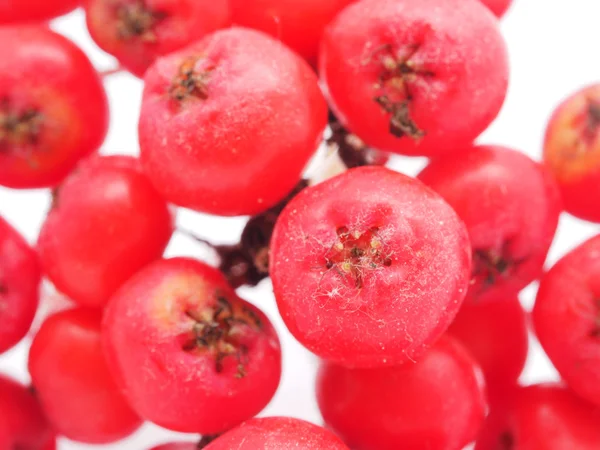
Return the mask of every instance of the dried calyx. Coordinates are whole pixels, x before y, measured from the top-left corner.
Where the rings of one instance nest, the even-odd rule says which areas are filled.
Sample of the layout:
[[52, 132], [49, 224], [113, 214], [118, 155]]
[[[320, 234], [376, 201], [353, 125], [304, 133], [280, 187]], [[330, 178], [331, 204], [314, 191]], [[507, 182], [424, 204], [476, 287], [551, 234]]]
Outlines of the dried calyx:
[[509, 277], [521, 261], [516, 261], [509, 256], [509, 251], [508, 244], [504, 244], [500, 250], [492, 249], [475, 249], [473, 252], [473, 266], [471, 284], [481, 283], [481, 289], [484, 290], [492, 286], [500, 279]]
[[32, 108], [26, 109], [20, 111], [14, 110], [7, 98], [0, 100], [0, 151], [4, 148], [27, 145], [35, 145], [38, 141], [43, 122], [43, 117], [40, 112]]
[[131, 2], [120, 2], [116, 8], [117, 24], [117, 32], [118, 38], [123, 40], [138, 39], [148, 43], [155, 43], [157, 40], [155, 29], [156, 25], [167, 17], [166, 13], [150, 9], [144, 0], [136, 0]]
[[600, 130], [600, 103], [593, 100], [590, 100], [588, 103], [586, 114], [585, 124], [582, 136], [586, 144], [590, 145], [593, 144], [597, 137]]
[[178, 72], [169, 88], [169, 95], [174, 100], [180, 102], [190, 98], [197, 98], [203, 100], [208, 99], [208, 83], [211, 73], [215, 67], [210, 67], [200, 70], [195, 67], [202, 58], [190, 58], [183, 61], [179, 68]]

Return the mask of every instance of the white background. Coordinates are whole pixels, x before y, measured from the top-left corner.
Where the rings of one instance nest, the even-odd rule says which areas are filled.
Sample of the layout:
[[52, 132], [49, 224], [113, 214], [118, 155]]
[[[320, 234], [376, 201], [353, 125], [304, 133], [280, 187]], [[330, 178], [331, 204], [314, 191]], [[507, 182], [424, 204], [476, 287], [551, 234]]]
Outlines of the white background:
[[[502, 21], [502, 29], [509, 47], [512, 69], [510, 89], [506, 103], [498, 119], [480, 138], [481, 143], [501, 144], [518, 149], [539, 160], [546, 122], [554, 107], [565, 97], [577, 89], [600, 80], [598, 20], [600, 16], [600, 2], [593, 0], [516, 0], [513, 7]], [[320, 418], [314, 397], [313, 388], [316, 360], [291, 337], [278, 317], [269, 281], [265, 281], [256, 289], [241, 289], [240, 294], [263, 309], [276, 324], [281, 337], [284, 353], [284, 373], [279, 391], [263, 414], [293, 416], [320, 423]], [[106, 83], [111, 101], [111, 129], [101, 152], [108, 154], [117, 153], [136, 154], [138, 150], [136, 127], [142, 87], [142, 83], [128, 74], [119, 74], [109, 78]], [[16, 191], [0, 188], [0, 214], [21, 231], [33, 244], [49, 203], [49, 194], [44, 191]], [[214, 218], [182, 210], [178, 217], [179, 224], [217, 242], [235, 242], [245, 220]], [[89, 38], [81, 10], [53, 23], [55, 29], [71, 38], [84, 49], [100, 70], [114, 68], [114, 60], [100, 51]], [[552, 264], [570, 249], [600, 231], [600, 226], [582, 222], [564, 214], [547, 263]], [[106, 448], [121, 449], [145, 449], [177, 435], [146, 424], [137, 434], [127, 440]], [[29, 341], [27, 340], [0, 358], [0, 372], [28, 381], [26, 362]], [[557, 374], [533, 341], [531, 355], [522, 379], [526, 383], [555, 379]], [[181, 236], [175, 236], [168, 250], [168, 256], [188, 255], [200, 258], [210, 257], [203, 248]], [[391, 166], [414, 176], [425, 163], [420, 159], [397, 158]], [[538, 285], [532, 285], [521, 294], [523, 304], [530, 309]], [[59, 445], [60, 450], [86, 449], [91, 447], [62, 440]]]

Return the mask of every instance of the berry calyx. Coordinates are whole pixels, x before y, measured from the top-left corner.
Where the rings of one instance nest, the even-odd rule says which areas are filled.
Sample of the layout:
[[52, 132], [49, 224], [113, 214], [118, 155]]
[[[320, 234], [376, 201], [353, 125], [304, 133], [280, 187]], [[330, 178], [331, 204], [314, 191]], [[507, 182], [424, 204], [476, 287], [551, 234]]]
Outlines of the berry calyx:
[[20, 111], [13, 107], [9, 99], [5, 98], [0, 101], [0, 151], [7, 151], [15, 147], [22, 147], [37, 144], [43, 122], [43, 115], [37, 110], [33, 108], [28, 108]]
[[[518, 268], [519, 261], [515, 261], [511, 255], [510, 246], [510, 241], [507, 241], [500, 246], [498, 251], [494, 248], [476, 249], [473, 252], [473, 265], [471, 282], [471, 286], [475, 286], [472, 290], [482, 292], [493, 286], [503, 279], [507, 279], [511, 277]], [[526, 260], [525, 256], [519, 260]]]
[[124, 2], [118, 3], [115, 7], [115, 14], [117, 18], [117, 33], [119, 38], [124, 40], [133, 39], [139, 39], [148, 43], [155, 43], [157, 39], [154, 29], [157, 24], [166, 18], [166, 14], [160, 11], [156, 11], [150, 8], [145, 0], [135, 0], [132, 2]]
[[198, 70], [196, 66], [201, 58], [189, 58], [183, 62], [180, 66], [178, 74], [175, 76], [169, 89], [169, 95], [176, 101], [181, 102], [191, 97], [195, 97], [204, 100], [208, 99], [208, 82], [210, 74], [214, 67]]

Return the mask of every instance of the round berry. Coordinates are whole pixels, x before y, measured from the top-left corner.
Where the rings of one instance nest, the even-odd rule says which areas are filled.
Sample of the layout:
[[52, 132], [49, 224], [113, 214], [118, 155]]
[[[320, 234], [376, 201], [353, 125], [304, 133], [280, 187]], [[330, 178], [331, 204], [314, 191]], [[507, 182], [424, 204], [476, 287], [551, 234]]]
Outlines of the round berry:
[[600, 196], [600, 83], [586, 88], [572, 95], [561, 104], [554, 113], [548, 125], [544, 147], [544, 160], [546, 165], [552, 172], [558, 182], [565, 205], [566, 210], [577, 217], [587, 220], [600, 223], [600, 204], [598, 200]]
[[105, 314], [104, 341], [112, 368], [122, 389], [136, 411], [146, 419], [173, 430], [211, 435], [221, 433], [258, 414], [270, 400], [278, 387], [281, 370], [281, 351], [276, 333], [268, 319], [260, 310], [236, 296], [220, 272], [202, 263], [189, 259], [177, 258], [157, 261], [141, 271], [124, 285], [111, 300]]
[[457, 342], [445, 337], [440, 340], [416, 363], [409, 362], [396, 367], [373, 369], [351, 369], [329, 363], [323, 363], [317, 379], [317, 397], [320, 409], [327, 426], [335, 432], [354, 450], [439, 450], [460, 449], [474, 440], [486, 414], [487, 406], [482, 381], [477, 364]]
[[382, 150], [404, 154], [433, 156], [451, 152], [459, 146], [472, 142], [496, 117], [504, 101], [508, 83], [508, 67], [506, 47], [494, 17], [476, 0], [371, 0], [358, 2], [344, 9], [325, 31], [320, 54], [320, 72], [332, 107], [343, 124], [370, 146]]
[[64, 15], [79, 6], [83, 0], [53, 0], [49, 1], [45, 0], [2, 0], [0, 3], [0, 24], [24, 22], [39, 22], [49, 20], [56, 17]]
[[513, 296], [542, 274], [544, 262], [556, 231], [561, 210], [560, 196], [556, 184], [548, 172], [540, 165], [521, 153], [507, 148], [495, 146], [482, 146], [462, 149], [459, 156], [436, 159], [417, 177], [442, 196], [454, 209], [467, 226], [473, 250], [473, 268], [467, 300], [487, 300], [493, 298], [507, 298]]
[[600, 234], [584, 243], [564, 257], [542, 278], [533, 313], [533, 320], [537, 336], [547, 354], [563, 378], [573, 390], [584, 398], [600, 406]]
[[97, 150], [103, 142], [108, 126], [108, 103], [100, 78], [84, 53], [68, 40], [44, 27], [22, 26], [8, 26], [0, 28], [0, 42], [11, 43], [0, 47], [0, 185], [15, 188], [37, 188], [57, 185], [74, 167], [81, 158]]
[[265, 450], [282, 450], [286, 449], [303, 450], [350, 450], [340, 439], [330, 432], [322, 428], [299, 419], [280, 417], [270, 417], [249, 420], [238, 427], [228, 432], [207, 446], [204, 450], [254, 450], [258, 449]]
[[83, 162], [78, 168], [61, 186], [56, 194], [53, 206], [40, 232], [38, 247], [44, 271], [59, 290], [80, 304], [89, 307], [102, 307], [121, 284], [148, 263], [161, 257], [173, 231], [173, 219], [167, 205], [144, 174], [137, 159], [123, 156], [94, 157]]
[[38, 306], [39, 298], [39, 288], [41, 276], [38, 259], [36, 254], [14, 228], [0, 216], [0, 354], [11, 348], [23, 338], [31, 326]]
[[302, 191], [290, 202], [279, 217], [271, 243], [271, 275], [280, 312], [291, 333], [311, 351], [322, 357], [342, 364], [356, 366], [375, 366], [401, 363], [418, 355], [444, 332], [456, 314], [467, 291], [470, 271], [470, 247], [464, 226], [453, 211], [440, 197], [417, 180], [381, 167], [363, 167], [350, 170], [336, 177]]
[[231, 22], [231, 13], [228, 1], [198, 0], [89, 0], [85, 5], [87, 16], [87, 24], [91, 35], [100, 47], [117, 58], [122, 66], [140, 78], [157, 57], [173, 52], [193, 42], [218, 29], [229, 26]]
[[301, 173], [321, 141], [327, 121], [327, 107], [319, 88], [316, 77], [308, 65], [295, 54], [273, 39], [261, 33], [239, 27], [215, 33], [183, 50], [158, 60], [145, 75], [146, 84], [139, 127], [142, 162], [151, 179], [168, 200], [178, 205], [218, 215], [252, 215], [264, 211], [284, 198], [300, 180]]

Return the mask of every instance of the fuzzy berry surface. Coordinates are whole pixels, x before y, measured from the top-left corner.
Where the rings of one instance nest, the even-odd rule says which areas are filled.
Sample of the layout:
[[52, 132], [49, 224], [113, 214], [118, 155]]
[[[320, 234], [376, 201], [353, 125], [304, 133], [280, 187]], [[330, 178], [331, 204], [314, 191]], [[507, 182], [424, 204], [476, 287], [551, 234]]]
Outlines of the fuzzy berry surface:
[[545, 351], [563, 378], [573, 390], [587, 400], [600, 406], [600, 234], [573, 250], [559, 261], [542, 279], [532, 315], [536, 333]]
[[279, 311], [292, 334], [307, 348], [321, 357], [343, 364], [361, 366], [376, 366], [402, 363], [418, 355], [444, 332], [456, 314], [467, 291], [471, 266], [469, 241], [464, 226], [449, 206], [436, 194], [417, 180], [381, 167], [363, 167], [350, 170], [339, 176], [303, 190], [288, 204], [278, 219], [271, 243], [270, 269]]
[[108, 126], [108, 102], [100, 78], [85, 54], [70, 41], [42, 26], [8, 26], [0, 28], [0, 42], [9, 43], [0, 47], [0, 185], [15, 188], [35, 188], [55, 186], [72, 170], [81, 158], [97, 150], [103, 142]]
[[368, 145], [380, 150], [410, 155], [439, 156], [473, 141], [496, 117], [504, 101], [508, 83], [508, 63], [506, 47], [495, 18], [481, 3], [475, 0], [371, 0], [353, 4], [342, 11], [326, 29], [321, 46], [319, 72], [332, 108], [344, 126], [357, 135]]
[[460, 449], [474, 440], [486, 414], [487, 406], [483, 381], [476, 362], [459, 343], [448, 337], [443, 337], [424, 355], [416, 363], [408, 362], [396, 367], [373, 369], [352, 369], [324, 362], [320, 369], [317, 382], [317, 398], [321, 412], [328, 427], [338, 434], [352, 450], [437, 450]]
[[322, 140], [327, 120], [327, 107], [313, 72], [306, 62], [274, 39], [262, 33], [242, 28], [233, 28], [217, 32], [180, 51], [158, 60], [147, 72], [139, 128], [141, 158], [145, 169], [156, 186], [167, 199], [177, 205], [213, 214], [229, 216], [258, 214], [281, 201], [300, 180], [302, 171]]
[[95, 41], [103, 50], [115, 56], [122, 66], [138, 77], [142, 77], [149, 66], [159, 57], [177, 50], [221, 28], [231, 25], [231, 13], [229, 1], [195, 0], [89, 0], [85, 5], [88, 30]]
[[223, 432], [258, 414], [271, 399], [278, 386], [281, 372], [281, 351], [277, 335], [267, 317], [258, 309], [237, 296], [220, 272], [198, 261], [184, 258], [160, 260], [146, 267], [125, 284], [110, 301], [104, 320], [104, 343], [110, 364], [121, 387], [133, 407], [142, 417], [168, 429], [212, 435]]
[[8, 24], [42, 22], [64, 15], [82, 4], [82, 0], [3, 0], [0, 4], [0, 25]]
[[121, 284], [147, 264], [161, 257], [173, 231], [173, 217], [165, 202], [142, 171], [139, 160], [125, 156], [95, 156], [79, 165], [77, 169], [60, 187], [55, 196], [54, 203], [42, 227], [37, 246], [45, 273], [57, 289], [81, 305], [91, 307], [102, 307]]
[[562, 206], [557, 185], [550, 174], [544, 167], [518, 151], [498, 146], [465, 147], [458, 157], [446, 157], [432, 161], [417, 177], [438, 193], [453, 207], [468, 229], [473, 251], [473, 268], [467, 301], [486, 301], [493, 298], [513, 296], [541, 275], [548, 251], [555, 235]]

